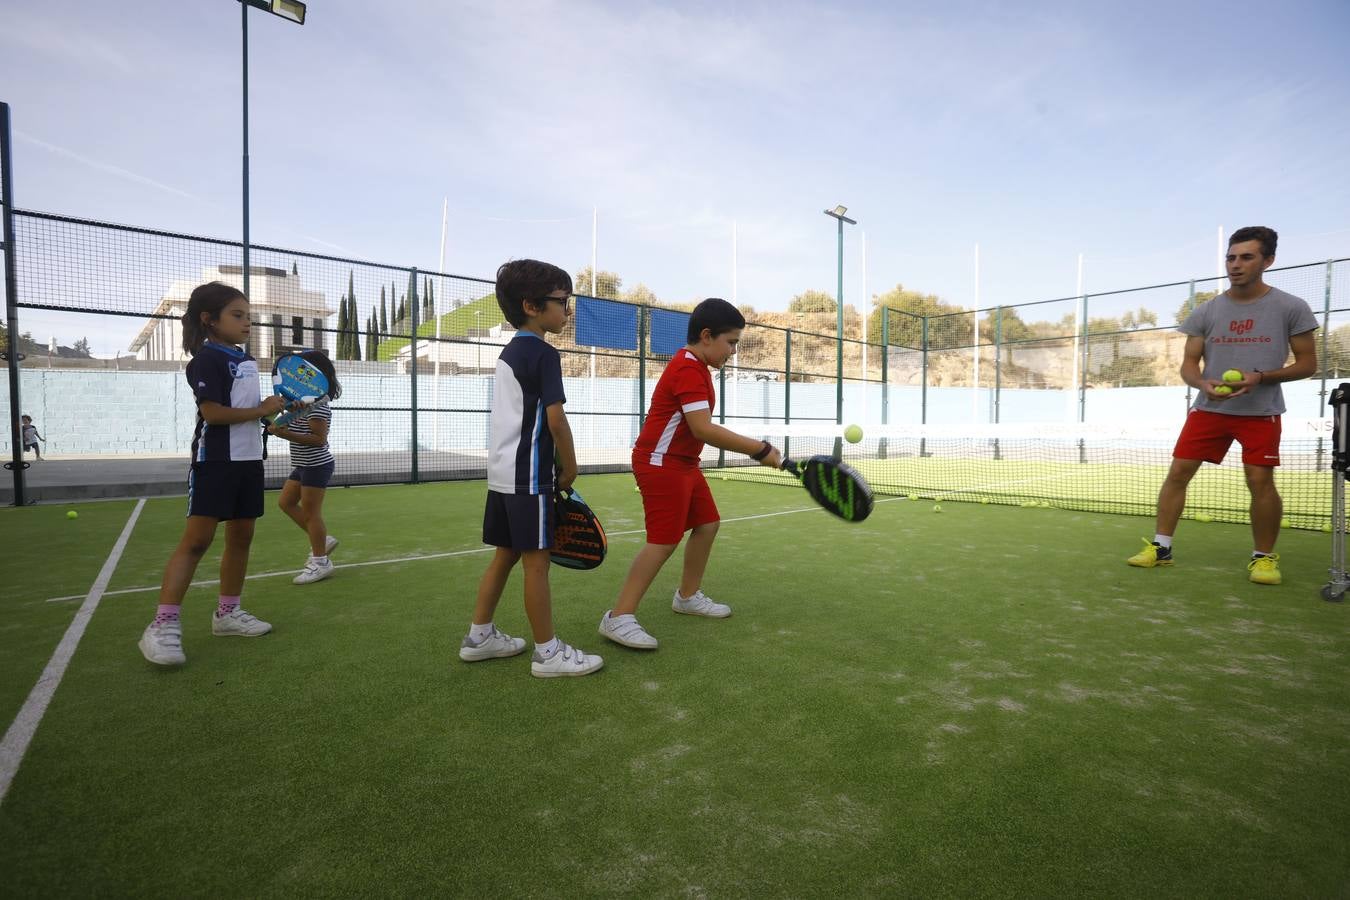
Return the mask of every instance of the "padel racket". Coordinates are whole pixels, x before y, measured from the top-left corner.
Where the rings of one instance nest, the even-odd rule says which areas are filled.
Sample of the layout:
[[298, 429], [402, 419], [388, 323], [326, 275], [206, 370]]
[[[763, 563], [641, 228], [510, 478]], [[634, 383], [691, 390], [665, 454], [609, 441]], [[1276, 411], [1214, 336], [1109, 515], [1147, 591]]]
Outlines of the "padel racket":
[[554, 563], [567, 568], [582, 570], [594, 569], [604, 561], [607, 550], [607, 539], [603, 528], [595, 514], [575, 490], [557, 493], [555, 504], [554, 539], [549, 558]]
[[327, 378], [320, 370], [296, 352], [276, 359], [272, 370], [273, 392], [287, 402], [288, 408], [272, 420], [264, 420], [263, 441], [263, 458], [268, 459], [268, 432], [265, 425], [283, 426], [293, 419], [300, 408], [311, 405], [326, 397], [329, 387]]
[[825, 510], [848, 522], [861, 522], [869, 516], [873, 508], [873, 496], [870, 487], [862, 476], [848, 465], [827, 455], [815, 455], [803, 461], [784, 459], [780, 467], [799, 479], [810, 496]]

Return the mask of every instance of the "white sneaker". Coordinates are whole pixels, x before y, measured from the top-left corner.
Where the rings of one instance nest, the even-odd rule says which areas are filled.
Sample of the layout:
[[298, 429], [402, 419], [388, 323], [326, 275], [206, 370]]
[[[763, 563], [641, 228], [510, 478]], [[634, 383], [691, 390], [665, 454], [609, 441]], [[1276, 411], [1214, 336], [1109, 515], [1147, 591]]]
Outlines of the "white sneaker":
[[186, 662], [181, 640], [181, 624], [177, 619], [158, 626], [152, 624], [146, 627], [138, 645], [145, 659], [154, 664], [165, 666], [182, 665]]
[[546, 661], [536, 649], [532, 657], [531, 672], [533, 676], [541, 678], [580, 676], [589, 674], [603, 667], [603, 658], [597, 655], [589, 655], [560, 641], [560, 648]]
[[514, 656], [524, 651], [526, 644], [524, 639], [512, 637], [500, 631], [494, 625], [493, 632], [478, 643], [474, 643], [469, 635], [463, 639], [459, 653], [460, 659], [467, 662]]
[[331, 561], [318, 562], [312, 555], [308, 559], [304, 568], [293, 580], [293, 584], [306, 584], [316, 582], [328, 578], [334, 573], [335, 569]]
[[695, 592], [694, 596], [687, 598], [682, 598], [677, 588], [672, 601], [672, 609], [677, 613], [716, 618], [730, 617], [732, 611], [729, 606], [715, 602], [700, 590]]
[[338, 546], [340, 542], [338, 539], [330, 535], [326, 536], [325, 551], [325, 555], [331, 554]]
[[639, 624], [634, 616], [630, 614], [612, 618], [610, 610], [605, 612], [599, 625], [599, 634], [619, 644], [636, 649], [657, 649], [658, 641], [653, 637]]
[[226, 616], [221, 616], [217, 613], [213, 613], [212, 620], [212, 631], [215, 636], [260, 636], [266, 634], [272, 630], [272, 626], [268, 623], [258, 619], [239, 607]]

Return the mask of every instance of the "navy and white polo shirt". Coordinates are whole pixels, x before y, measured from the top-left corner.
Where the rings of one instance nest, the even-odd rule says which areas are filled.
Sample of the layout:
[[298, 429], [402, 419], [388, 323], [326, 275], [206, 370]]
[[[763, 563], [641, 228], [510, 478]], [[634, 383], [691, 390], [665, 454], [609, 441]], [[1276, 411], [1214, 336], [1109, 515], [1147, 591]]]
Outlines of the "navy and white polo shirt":
[[496, 363], [490, 424], [488, 470], [488, 490], [508, 494], [550, 494], [555, 486], [553, 437], [548, 427], [546, 409], [554, 403], [565, 402], [559, 352], [541, 337], [523, 329], [504, 348]]
[[[231, 346], [205, 342], [189, 362], [186, 369], [186, 378], [194, 393], [198, 406], [207, 400], [233, 409], [257, 407], [261, 401], [259, 372], [256, 360], [246, 352]], [[202, 419], [199, 408], [192, 444], [193, 462], [231, 461], [262, 460], [261, 422], [253, 420], [229, 425], [210, 425]]]

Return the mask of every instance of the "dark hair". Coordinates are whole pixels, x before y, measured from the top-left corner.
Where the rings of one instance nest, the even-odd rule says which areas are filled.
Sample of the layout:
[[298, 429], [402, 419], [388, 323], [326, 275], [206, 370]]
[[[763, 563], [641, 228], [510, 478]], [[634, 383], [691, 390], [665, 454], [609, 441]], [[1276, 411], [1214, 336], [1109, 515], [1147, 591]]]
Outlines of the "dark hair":
[[22, 414], [24, 415], [21, 415], [21, 421], [27, 420], [25, 421], [32, 421], [32, 420], [31, 416], [26, 414]]
[[207, 313], [212, 320], [218, 320], [224, 308], [239, 298], [248, 299], [238, 288], [217, 281], [201, 284], [190, 293], [187, 309], [182, 317], [183, 349], [189, 355], [195, 355], [209, 336], [209, 331], [201, 320], [201, 313]]
[[511, 260], [499, 267], [496, 278], [496, 298], [501, 311], [509, 323], [518, 328], [525, 324], [529, 316], [522, 304], [527, 300], [536, 301], [556, 290], [564, 290], [570, 293], [573, 289], [572, 279], [565, 270], [551, 264], [532, 259]]
[[1278, 236], [1277, 232], [1266, 226], [1247, 226], [1239, 229], [1232, 234], [1229, 241], [1229, 247], [1238, 243], [1255, 240], [1260, 242], [1263, 256], [1268, 258], [1276, 255]]
[[341, 393], [341, 387], [332, 362], [325, 351], [321, 349], [308, 349], [298, 353], [301, 357], [315, 366], [327, 378], [329, 385], [328, 395], [331, 400], [337, 400]]
[[721, 298], [708, 298], [699, 303], [691, 313], [687, 330], [687, 340], [689, 344], [698, 343], [703, 329], [709, 329], [714, 338], [728, 331], [744, 328], [746, 324], [743, 315], [734, 305]]

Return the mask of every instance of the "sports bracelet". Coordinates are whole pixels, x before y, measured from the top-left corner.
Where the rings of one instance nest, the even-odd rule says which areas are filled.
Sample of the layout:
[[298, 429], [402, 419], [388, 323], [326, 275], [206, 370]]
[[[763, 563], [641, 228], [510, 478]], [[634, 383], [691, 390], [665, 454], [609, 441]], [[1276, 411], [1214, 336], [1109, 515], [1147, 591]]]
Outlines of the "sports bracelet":
[[751, 455], [750, 458], [755, 461], [760, 461], [767, 457], [772, 452], [774, 448], [768, 441], [763, 441], [763, 447], [756, 453]]

